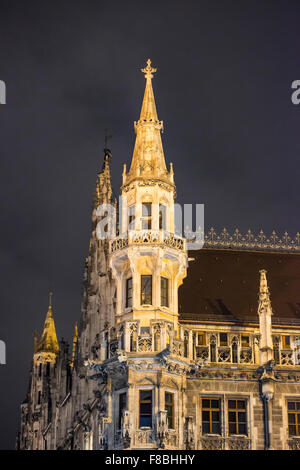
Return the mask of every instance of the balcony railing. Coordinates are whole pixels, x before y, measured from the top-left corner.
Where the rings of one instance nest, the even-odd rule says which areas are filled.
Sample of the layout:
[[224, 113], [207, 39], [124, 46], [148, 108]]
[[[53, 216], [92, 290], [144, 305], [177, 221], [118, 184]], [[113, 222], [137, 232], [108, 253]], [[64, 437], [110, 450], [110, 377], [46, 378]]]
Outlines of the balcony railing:
[[248, 437], [244, 436], [234, 436], [226, 438], [219, 436], [204, 436], [199, 438], [198, 443], [198, 449], [203, 450], [249, 450], [251, 447], [251, 441]]
[[176, 249], [182, 251], [186, 250], [186, 243], [185, 239], [179, 236], [169, 232], [162, 230], [139, 230], [141, 231], [132, 230], [110, 241], [110, 252], [113, 253], [117, 251], [127, 247], [130, 245], [162, 245]]

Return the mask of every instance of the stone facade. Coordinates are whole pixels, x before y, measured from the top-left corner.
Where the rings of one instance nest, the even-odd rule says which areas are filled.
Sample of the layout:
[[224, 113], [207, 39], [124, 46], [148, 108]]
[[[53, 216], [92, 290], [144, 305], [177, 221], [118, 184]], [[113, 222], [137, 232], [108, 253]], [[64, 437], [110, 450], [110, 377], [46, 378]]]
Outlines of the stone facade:
[[[122, 191], [121, 224], [112, 240], [101, 239], [96, 229], [106, 214], [98, 209], [104, 204], [117, 205], [113, 200], [109, 165], [110, 151], [106, 148], [103, 167], [97, 177], [92, 216], [92, 235], [84, 272], [81, 319], [78, 333], [76, 325], [71, 352], [65, 342], [57, 342], [51, 303], [47, 314], [44, 331], [40, 340], [36, 337], [28, 393], [21, 407], [21, 426], [17, 445], [18, 449], [86, 449], [190, 449], [213, 450], [300, 449], [300, 368], [298, 357], [298, 347], [300, 323], [296, 314], [293, 322], [275, 323], [266, 270], [258, 269], [257, 291], [259, 296], [254, 319], [242, 320], [237, 316], [212, 318], [205, 313], [198, 316], [196, 303], [193, 311], [179, 312], [180, 287], [189, 273], [194, 254], [187, 252], [185, 239], [175, 234], [174, 221], [174, 204], [175, 192], [173, 168], [167, 170], [161, 140], [162, 122], [158, 120], [152, 87], [153, 69], [149, 60], [145, 69], [146, 87], [140, 119], [135, 123], [136, 141], [132, 163], [129, 172], [124, 166]], [[191, 301], [197, 296], [194, 287], [187, 293]], [[221, 250], [219, 246], [211, 250], [217, 260]], [[232, 297], [241, 294], [232, 287]], [[262, 251], [260, 263], [265, 262]], [[218, 272], [216, 268], [215, 277], [217, 283]]]

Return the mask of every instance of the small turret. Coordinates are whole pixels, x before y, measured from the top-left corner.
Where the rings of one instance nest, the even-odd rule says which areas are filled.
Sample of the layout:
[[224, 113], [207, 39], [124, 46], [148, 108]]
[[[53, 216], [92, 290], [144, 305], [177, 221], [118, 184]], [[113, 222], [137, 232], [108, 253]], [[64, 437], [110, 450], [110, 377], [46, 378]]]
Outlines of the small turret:
[[59, 351], [59, 347], [58, 343], [52, 309], [52, 291], [49, 294], [49, 305], [45, 321], [43, 332], [40, 340], [35, 336], [34, 342], [34, 346], [35, 360], [38, 356], [40, 363], [42, 358], [49, 362], [54, 362]]

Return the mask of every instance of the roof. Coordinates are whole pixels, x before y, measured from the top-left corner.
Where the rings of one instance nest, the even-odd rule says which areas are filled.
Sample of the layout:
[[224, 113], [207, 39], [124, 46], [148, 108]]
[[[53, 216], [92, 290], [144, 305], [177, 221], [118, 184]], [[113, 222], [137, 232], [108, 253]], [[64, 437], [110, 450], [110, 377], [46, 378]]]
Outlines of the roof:
[[179, 290], [179, 308], [180, 320], [192, 322], [223, 322], [246, 323], [258, 323], [259, 319], [257, 314], [260, 270], [264, 268], [267, 272], [268, 285], [270, 290], [273, 314], [272, 321], [273, 325], [300, 325], [300, 255], [295, 253], [243, 251], [226, 249], [209, 249], [205, 248], [200, 250], [189, 251], [189, 259], [194, 258], [189, 263], [187, 276]]

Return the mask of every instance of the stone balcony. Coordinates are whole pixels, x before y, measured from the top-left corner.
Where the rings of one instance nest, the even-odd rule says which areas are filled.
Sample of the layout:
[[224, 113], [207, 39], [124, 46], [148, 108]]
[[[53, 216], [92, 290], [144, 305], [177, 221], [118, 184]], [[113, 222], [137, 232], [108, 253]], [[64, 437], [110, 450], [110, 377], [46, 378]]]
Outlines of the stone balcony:
[[169, 247], [181, 251], [186, 251], [186, 240], [179, 236], [169, 232], [162, 230], [132, 230], [110, 241], [110, 254], [129, 246], [146, 245], [160, 245], [165, 247]]

